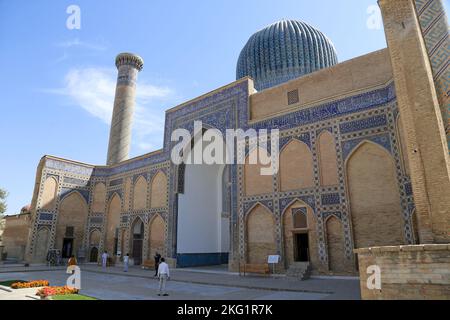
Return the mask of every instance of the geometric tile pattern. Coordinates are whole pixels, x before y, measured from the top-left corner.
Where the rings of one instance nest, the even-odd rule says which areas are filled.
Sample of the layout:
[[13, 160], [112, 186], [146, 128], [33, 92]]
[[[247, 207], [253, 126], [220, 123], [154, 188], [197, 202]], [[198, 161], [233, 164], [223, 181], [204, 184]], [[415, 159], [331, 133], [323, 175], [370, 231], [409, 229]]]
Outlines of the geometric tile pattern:
[[327, 194], [321, 194], [321, 199], [322, 205], [328, 205], [339, 204], [340, 202], [340, 198], [339, 193], [329, 193]]
[[418, 16], [425, 44], [432, 68], [433, 76], [446, 131], [448, 144], [450, 153], [450, 62], [450, 36], [448, 20], [442, 0], [415, 0], [416, 11]]
[[343, 133], [347, 133], [381, 126], [386, 125], [387, 120], [385, 115], [378, 115], [373, 117], [367, 118], [361, 120], [357, 120], [349, 122], [344, 123], [340, 125], [340, 132]]

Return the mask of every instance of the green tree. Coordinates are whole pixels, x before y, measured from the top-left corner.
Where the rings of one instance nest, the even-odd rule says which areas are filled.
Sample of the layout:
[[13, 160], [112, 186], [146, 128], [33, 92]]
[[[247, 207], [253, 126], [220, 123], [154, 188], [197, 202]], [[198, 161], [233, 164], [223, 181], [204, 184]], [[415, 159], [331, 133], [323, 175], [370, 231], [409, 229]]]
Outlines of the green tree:
[[6, 211], [7, 207], [6, 203], [6, 199], [8, 195], [7, 191], [3, 189], [0, 188], [0, 218]]

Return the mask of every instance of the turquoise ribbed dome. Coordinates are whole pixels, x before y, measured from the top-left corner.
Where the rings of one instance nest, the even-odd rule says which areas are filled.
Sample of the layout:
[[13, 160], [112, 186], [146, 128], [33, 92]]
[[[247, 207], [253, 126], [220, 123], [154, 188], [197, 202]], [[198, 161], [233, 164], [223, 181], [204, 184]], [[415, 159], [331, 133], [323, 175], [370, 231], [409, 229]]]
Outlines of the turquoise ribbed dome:
[[237, 63], [236, 78], [239, 79], [246, 76], [252, 77], [255, 81], [255, 89], [262, 90], [271, 87], [312, 72], [335, 65], [338, 61], [336, 52], [332, 43], [322, 32], [303, 22], [295, 20], [283, 20], [278, 22], [274, 23], [252, 35], [242, 50]]

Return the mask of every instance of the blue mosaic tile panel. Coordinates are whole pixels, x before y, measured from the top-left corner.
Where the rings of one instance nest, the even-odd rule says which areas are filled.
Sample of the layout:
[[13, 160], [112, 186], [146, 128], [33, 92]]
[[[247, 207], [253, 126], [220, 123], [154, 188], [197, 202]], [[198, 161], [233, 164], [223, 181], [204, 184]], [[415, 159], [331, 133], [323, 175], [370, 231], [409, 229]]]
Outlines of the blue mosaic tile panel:
[[273, 210], [273, 201], [271, 200], [256, 200], [258, 201], [253, 201], [244, 203], [244, 208], [246, 213], [248, 213], [248, 211], [252, 210], [257, 203], [259, 203], [261, 204], [271, 211]]
[[88, 204], [89, 202], [89, 198], [90, 194], [89, 190], [86, 190], [74, 188], [62, 188], [61, 191], [60, 197], [60, 201], [61, 201], [67, 196], [74, 191], [79, 193], [86, 201]]
[[103, 217], [91, 217], [89, 221], [90, 221], [91, 224], [102, 224], [103, 222]]
[[93, 169], [92, 167], [83, 166], [81, 165], [77, 165], [72, 163], [68, 163], [63, 161], [59, 161], [55, 159], [46, 159], [45, 167], [48, 168], [52, 169], [59, 170], [80, 175], [91, 176]]
[[292, 215], [296, 214], [297, 213], [301, 213], [305, 215], [307, 215], [307, 208], [305, 207], [299, 207], [297, 208], [293, 208], [292, 211]]
[[300, 110], [281, 116], [258, 122], [249, 126], [255, 129], [269, 128], [276, 128], [283, 130], [320, 121], [326, 120], [340, 116], [377, 107], [389, 103], [395, 99], [395, 92], [393, 83], [387, 87], [383, 88], [344, 99], [318, 106]]
[[110, 181], [109, 185], [112, 186], [114, 186], [121, 185], [123, 181], [123, 179], [117, 179]]
[[322, 194], [321, 197], [321, 201], [322, 205], [330, 205], [339, 204], [340, 202], [340, 197], [339, 193], [330, 193], [326, 194]]
[[309, 205], [314, 211], [316, 206], [315, 202], [315, 198], [314, 195], [309, 195], [307, 196], [297, 196], [286, 198], [284, 198], [280, 199], [280, 213], [283, 213], [286, 208], [292, 204], [294, 200], [298, 199], [304, 202], [308, 205]]
[[122, 197], [122, 190], [112, 190], [108, 192], [107, 195], [107, 200], [109, 201], [112, 197], [115, 194], [113, 193], [117, 193], [120, 197], [121, 199]]
[[390, 152], [391, 152], [391, 144], [390, 139], [388, 134], [382, 134], [380, 135], [372, 136], [360, 138], [344, 141], [342, 142], [343, 158], [346, 159], [347, 157], [353, 149], [363, 141], [366, 140], [371, 141], [375, 143], [380, 145]]
[[168, 160], [168, 154], [161, 152], [162, 153], [151, 154], [147, 157], [123, 164], [110, 168], [105, 167], [97, 168], [93, 171], [93, 176], [109, 176], [117, 174], [126, 172], [148, 166], [156, 164], [161, 163]]
[[83, 187], [88, 186], [89, 184], [89, 180], [85, 180], [69, 177], [64, 177], [64, 178], [63, 182], [65, 183], [77, 185]]
[[346, 133], [368, 129], [377, 127], [387, 125], [387, 122], [386, 115], [378, 115], [376, 116], [359, 120], [352, 121], [340, 124], [340, 132], [342, 133]]
[[406, 195], [408, 196], [413, 195], [412, 187], [411, 183], [406, 183], [404, 186]]
[[322, 215], [323, 219], [325, 220], [329, 217], [333, 215], [337, 217], [338, 219], [342, 219], [342, 213], [339, 211], [334, 211], [330, 212], [323, 212]]
[[40, 212], [39, 215], [39, 220], [48, 221], [54, 220], [53, 219], [53, 214], [51, 213], [44, 212]]

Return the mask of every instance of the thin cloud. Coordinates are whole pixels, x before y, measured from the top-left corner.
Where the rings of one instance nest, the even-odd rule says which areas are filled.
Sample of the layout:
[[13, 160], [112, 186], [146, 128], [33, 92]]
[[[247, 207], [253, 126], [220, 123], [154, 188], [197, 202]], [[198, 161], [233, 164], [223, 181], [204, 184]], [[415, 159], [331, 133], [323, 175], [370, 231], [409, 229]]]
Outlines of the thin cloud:
[[[83, 109], [109, 126], [111, 121], [115, 91], [117, 71], [111, 68], [76, 68], [70, 70], [66, 75], [64, 79], [64, 84], [63, 88], [42, 90], [47, 93], [62, 95], [68, 97], [71, 103]], [[164, 128], [164, 112], [160, 105], [173, 96], [173, 90], [167, 87], [154, 85], [147, 83], [143, 81], [139, 81], [137, 86], [135, 110], [133, 128], [133, 143], [139, 150], [148, 152], [160, 146], [162, 143]]]
[[66, 40], [54, 44], [55, 47], [62, 49], [63, 53], [59, 58], [55, 59], [54, 63], [59, 63], [64, 61], [68, 59], [74, 54], [74, 50], [78, 56], [80, 53], [87, 54], [97, 54], [108, 49], [107, 45], [100, 43], [94, 43], [83, 41], [77, 38]]
[[61, 47], [65, 49], [69, 49], [75, 47], [79, 47], [91, 50], [102, 51], [106, 50], [107, 48], [105, 45], [95, 44], [79, 40], [80, 39], [77, 38], [73, 39], [57, 43], [56, 44], [57, 47]]

